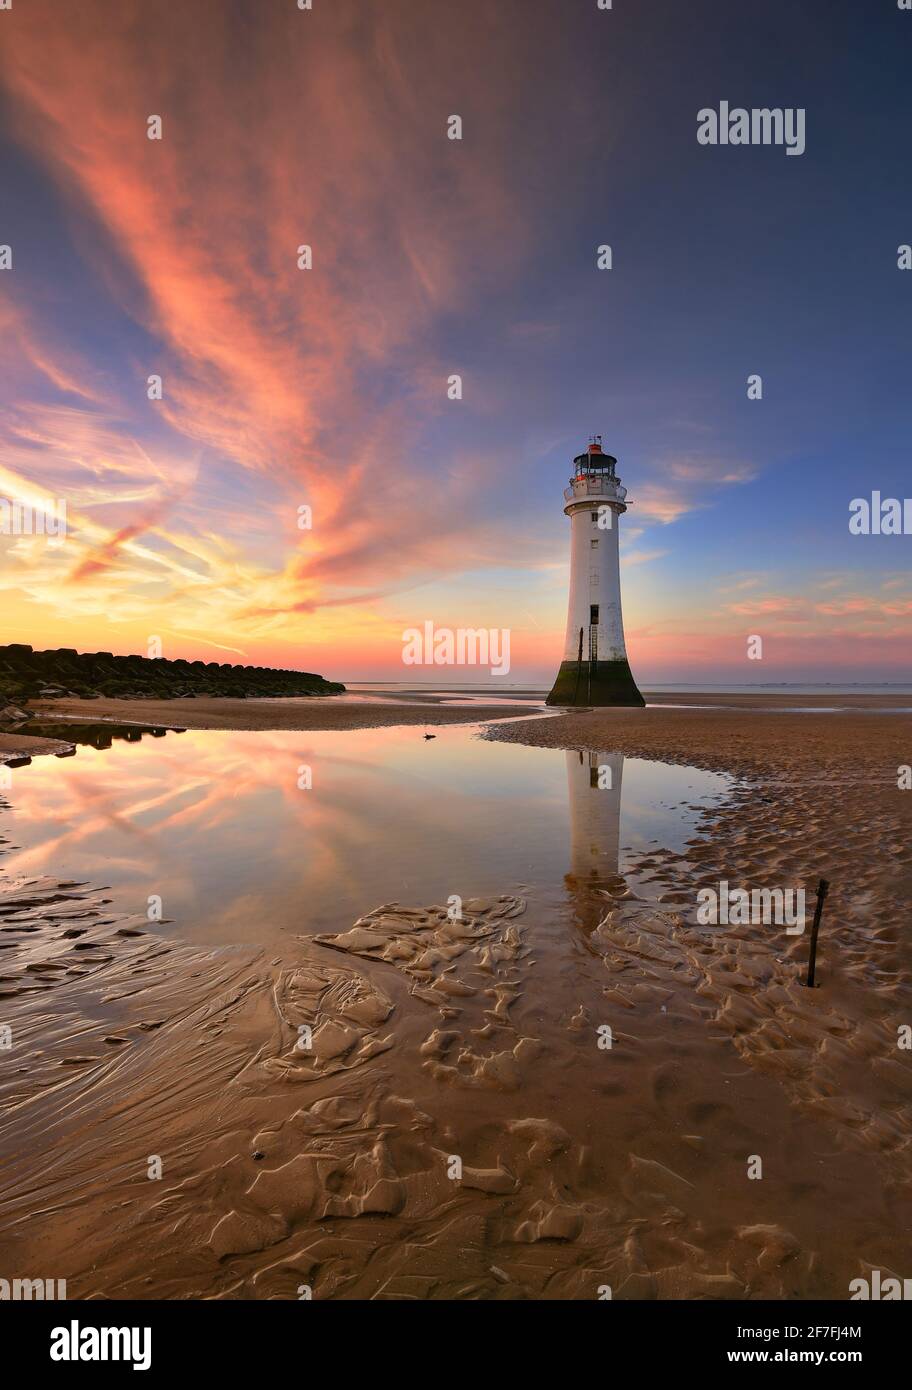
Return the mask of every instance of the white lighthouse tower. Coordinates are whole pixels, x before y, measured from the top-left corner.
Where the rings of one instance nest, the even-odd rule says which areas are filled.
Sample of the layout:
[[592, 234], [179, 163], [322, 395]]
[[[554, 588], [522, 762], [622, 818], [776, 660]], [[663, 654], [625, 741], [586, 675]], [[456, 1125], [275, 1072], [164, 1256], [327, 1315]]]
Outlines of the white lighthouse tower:
[[602, 451], [601, 436], [593, 436], [586, 451], [574, 459], [574, 474], [564, 492], [564, 512], [571, 520], [571, 569], [567, 628], [563, 660], [547, 701], [548, 705], [589, 706], [643, 706], [645, 702], [631, 675], [625, 644], [621, 606], [618, 538], [619, 517], [627, 510], [626, 491], [616, 474], [616, 459]]

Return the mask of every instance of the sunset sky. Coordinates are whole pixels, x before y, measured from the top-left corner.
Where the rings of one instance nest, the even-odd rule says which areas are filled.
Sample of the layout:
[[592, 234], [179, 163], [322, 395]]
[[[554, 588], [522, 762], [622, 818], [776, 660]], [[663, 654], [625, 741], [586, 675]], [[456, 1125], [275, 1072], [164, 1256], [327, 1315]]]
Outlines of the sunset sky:
[[[560, 509], [571, 457], [600, 431], [633, 501], [621, 525], [622, 581], [630, 664], [641, 687], [655, 681], [906, 680], [912, 651], [912, 537], [849, 535], [849, 501], [860, 495], [910, 496], [912, 273], [897, 269], [897, 246], [911, 242], [912, 15], [883, 0], [767, 0], [763, 5], [617, 0], [609, 12], [588, 0], [317, 0], [309, 12], [280, 0], [17, 0], [0, 15], [0, 244], [12, 246], [13, 269], [0, 272], [0, 498], [67, 500], [67, 541], [0, 536], [0, 641], [142, 653], [157, 634], [167, 656], [297, 667], [338, 679], [487, 679], [483, 672], [402, 667], [402, 630], [419, 624], [510, 629], [513, 681], [550, 683], [561, 660], [570, 526]], [[720, 103], [806, 108], [807, 149], [699, 146], [696, 112]], [[764, 637], [764, 661], [745, 659], [750, 634]], [[613, 270], [596, 269], [601, 243], [613, 247]], [[447, 399], [450, 374], [463, 376], [463, 400]], [[750, 374], [762, 374], [763, 400], [747, 399]], [[312, 245], [313, 270], [298, 270], [297, 248]], [[162, 376], [163, 400], [147, 399], [149, 375]], [[463, 117], [462, 141], [446, 138], [450, 115]], [[162, 116], [162, 140], [146, 138], [151, 114]], [[297, 529], [301, 505], [313, 508], [313, 530]]]

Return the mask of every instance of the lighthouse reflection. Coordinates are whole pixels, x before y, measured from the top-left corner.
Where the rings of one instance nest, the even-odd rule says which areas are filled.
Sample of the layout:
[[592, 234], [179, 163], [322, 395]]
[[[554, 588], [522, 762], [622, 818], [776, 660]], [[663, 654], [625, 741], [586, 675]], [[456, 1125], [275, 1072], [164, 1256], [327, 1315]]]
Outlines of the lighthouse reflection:
[[623, 880], [619, 870], [620, 820], [624, 755], [620, 753], [571, 750], [566, 753], [570, 823], [570, 867], [564, 881], [572, 902], [577, 924], [588, 933], [595, 929], [606, 910], [605, 890], [621, 888]]

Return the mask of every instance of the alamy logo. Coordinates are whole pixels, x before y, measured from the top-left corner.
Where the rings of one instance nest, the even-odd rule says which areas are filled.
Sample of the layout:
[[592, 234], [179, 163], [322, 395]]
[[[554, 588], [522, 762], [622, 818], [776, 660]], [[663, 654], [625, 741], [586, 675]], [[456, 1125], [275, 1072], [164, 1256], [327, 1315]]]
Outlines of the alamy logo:
[[887, 1301], [912, 1300], [912, 1279], [906, 1278], [900, 1279], [894, 1276], [884, 1278], [880, 1269], [872, 1269], [870, 1279], [862, 1277], [852, 1280], [849, 1285], [851, 1301]]
[[473, 665], [488, 666], [492, 675], [506, 675], [510, 669], [510, 632], [506, 629], [463, 629], [435, 628], [433, 622], [425, 621], [423, 629], [411, 628], [402, 633], [403, 649], [402, 660], [405, 665]]
[[698, 909], [697, 920], [700, 925], [786, 925], [787, 934], [803, 934], [805, 922], [805, 889], [764, 888], [748, 890], [739, 888], [730, 889], [727, 880], [721, 880], [717, 888], [701, 888], [697, 894]]
[[133, 1370], [148, 1370], [151, 1364], [151, 1327], [80, 1327], [78, 1320], [72, 1320], [68, 1326], [58, 1326], [51, 1330], [50, 1358], [55, 1361], [75, 1361], [98, 1362], [117, 1361], [132, 1362]]
[[850, 504], [849, 532], [854, 535], [912, 535], [912, 499], [883, 498], [879, 490], [874, 490], [869, 500], [864, 498], [853, 499]]
[[61, 543], [66, 537], [66, 499], [58, 499], [45, 505], [31, 505], [12, 499], [0, 497], [0, 536], [25, 536], [44, 535], [53, 543]]
[[0, 1279], [0, 1301], [66, 1300], [66, 1279], [23, 1279]]
[[805, 150], [805, 108], [731, 108], [728, 101], [720, 101], [719, 109], [703, 108], [697, 114], [697, 141], [704, 145], [785, 145], [787, 156], [802, 155]]

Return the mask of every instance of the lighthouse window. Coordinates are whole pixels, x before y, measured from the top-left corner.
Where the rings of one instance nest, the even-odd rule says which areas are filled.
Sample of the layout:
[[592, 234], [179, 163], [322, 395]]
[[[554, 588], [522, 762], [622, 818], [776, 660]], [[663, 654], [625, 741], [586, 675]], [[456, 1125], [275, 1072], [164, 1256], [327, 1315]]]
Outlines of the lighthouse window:
[[590, 605], [590, 626], [597, 626], [599, 622], [599, 605]]
[[597, 523], [598, 519], [598, 512], [594, 510], [591, 514], [591, 520]]
[[598, 539], [596, 538], [591, 540], [590, 544], [592, 549], [598, 547]]

